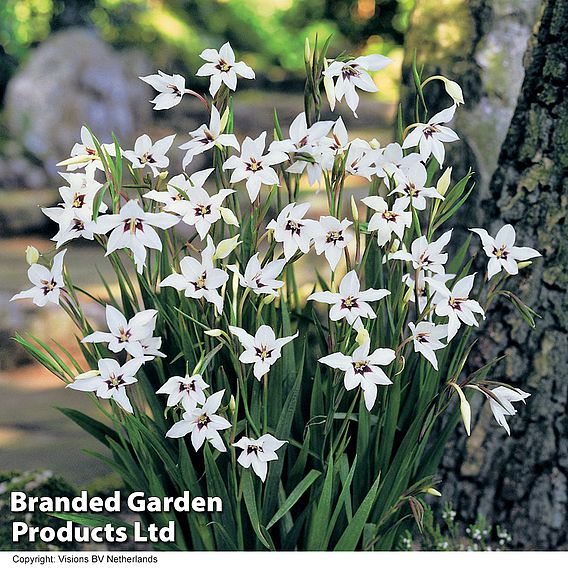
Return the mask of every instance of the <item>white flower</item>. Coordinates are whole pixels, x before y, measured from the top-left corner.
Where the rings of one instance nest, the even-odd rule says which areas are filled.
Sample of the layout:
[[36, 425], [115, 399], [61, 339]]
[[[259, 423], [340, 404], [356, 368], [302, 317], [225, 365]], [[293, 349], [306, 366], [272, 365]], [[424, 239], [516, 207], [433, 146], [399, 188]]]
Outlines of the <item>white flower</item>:
[[372, 176], [376, 173], [376, 163], [380, 150], [371, 150], [359, 145], [351, 145], [348, 151], [345, 164], [345, 171], [352, 175], [363, 177], [370, 181]]
[[186, 92], [185, 83], [185, 78], [178, 74], [168, 75], [159, 70], [157, 74], [150, 75], [139, 78], [154, 88], [159, 94], [150, 102], [154, 104], [154, 110], [163, 110], [171, 108], [175, 106], [181, 102], [183, 96]]
[[397, 185], [389, 195], [396, 194], [402, 195], [401, 199], [405, 209], [409, 204], [417, 210], [424, 210], [426, 207], [426, 197], [430, 198], [443, 199], [434, 187], [425, 187], [427, 180], [427, 170], [421, 162], [414, 162], [407, 168], [403, 167], [396, 177]]
[[277, 339], [273, 330], [269, 325], [262, 325], [257, 331], [254, 337], [241, 328], [233, 326], [229, 326], [231, 333], [235, 335], [245, 349], [238, 359], [243, 363], [248, 364], [254, 364], [253, 373], [256, 378], [260, 381], [269, 371], [271, 366], [281, 357], [281, 351], [282, 347], [294, 340], [299, 334]]
[[106, 256], [117, 250], [126, 248], [132, 251], [138, 272], [142, 273], [146, 258], [146, 247], [162, 251], [162, 242], [153, 227], [164, 229], [170, 228], [180, 220], [176, 217], [165, 213], [149, 213], [144, 211], [136, 200], [129, 200], [120, 210], [119, 214], [102, 215], [97, 218], [94, 233], [105, 234], [112, 231], [108, 238]]
[[230, 156], [223, 166], [224, 170], [231, 169], [233, 170], [230, 181], [231, 184], [239, 182], [246, 179], [246, 186], [251, 202], [254, 202], [258, 196], [262, 185], [279, 185], [279, 178], [277, 173], [271, 166], [281, 163], [289, 159], [285, 152], [270, 150], [264, 155], [266, 135], [264, 131], [254, 140], [247, 136], [242, 145], [241, 156]]
[[210, 126], [203, 124], [197, 129], [189, 133], [192, 139], [178, 147], [187, 151], [182, 163], [184, 169], [190, 164], [195, 156], [203, 153], [215, 146], [220, 148], [225, 147], [231, 147], [239, 151], [240, 147], [234, 134], [222, 134], [227, 122], [222, 119], [219, 112], [215, 106], [211, 106]]
[[64, 289], [63, 264], [63, 260], [66, 250], [64, 250], [54, 256], [51, 269], [36, 263], [32, 264], [28, 269], [27, 275], [33, 287], [27, 290], [21, 292], [13, 296], [10, 301], [27, 298], [32, 299], [33, 303], [39, 307], [43, 307], [49, 302], [59, 305], [60, 292]]
[[[151, 190], [143, 195], [144, 198], [148, 198], [167, 206], [178, 201], [186, 200], [185, 195], [192, 190], [193, 186], [201, 187], [201, 184], [197, 184], [196, 182], [191, 183], [184, 174], [178, 174], [170, 179], [166, 186], [166, 190], [159, 191], [157, 190]], [[196, 176], [196, 180], [201, 181], [201, 176], [206, 173], [205, 180], [211, 171], [209, 169], [202, 172], [197, 172], [191, 177]]]
[[490, 407], [495, 418], [499, 425], [503, 427], [510, 436], [510, 429], [505, 416], [514, 416], [517, 412], [511, 403], [521, 401], [526, 404], [525, 399], [532, 395], [529, 393], [525, 392], [520, 389], [509, 387], [500, 386], [491, 390], [492, 394], [498, 399], [498, 402], [486, 394], [487, 397], [490, 403]]
[[361, 200], [368, 207], [376, 211], [370, 219], [368, 225], [368, 231], [377, 231], [378, 245], [382, 247], [389, 242], [393, 233], [402, 239], [406, 228], [411, 226], [412, 220], [412, 215], [410, 211], [405, 211], [407, 205], [400, 199], [396, 199], [390, 208], [387, 203], [381, 196], [370, 196]]
[[452, 142], [460, 139], [455, 132], [442, 124], [450, 122], [453, 118], [456, 109], [456, 105], [452, 106], [443, 110], [435, 115], [426, 123], [418, 123], [403, 141], [402, 148], [404, 149], [419, 146], [421, 159], [424, 161], [428, 159], [430, 155], [434, 155], [440, 167], [443, 165], [445, 154], [444, 142]]
[[230, 422], [224, 418], [215, 414], [220, 407], [222, 398], [225, 391], [224, 389], [213, 394], [207, 398], [202, 408], [198, 407], [192, 410], [186, 411], [183, 415], [183, 419], [172, 426], [166, 434], [166, 437], [177, 438], [182, 437], [191, 432], [191, 441], [195, 450], [199, 450], [206, 440], [215, 448], [221, 452], [227, 451], [221, 437], [218, 431], [227, 429], [231, 427]]
[[434, 273], [441, 274], [445, 272], [444, 264], [447, 262], [448, 254], [440, 252], [448, 244], [451, 238], [452, 230], [449, 230], [435, 241], [428, 243], [427, 238], [422, 236], [414, 240], [411, 246], [411, 252], [402, 251], [398, 251], [392, 254], [390, 258], [401, 260], [410, 261], [415, 270], [422, 269], [428, 270]]
[[276, 296], [278, 294], [277, 290], [283, 286], [284, 282], [276, 279], [281, 273], [286, 263], [286, 259], [281, 259], [269, 262], [262, 267], [259, 258], [259, 253], [256, 253], [248, 262], [243, 276], [238, 271], [238, 269], [234, 264], [227, 267], [238, 275], [240, 285], [246, 288], [250, 288], [258, 295], [263, 294], [267, 294]]
[[389, 144], [377, 154], [376, 164], [377, 168], [376, 173], [379, 177], [384, 178], [393, 177], [400, 173], [404, 170], [409, 168], [414, 164], [420, 162], [420, 154], [416, 153], [412, 153], [405, 156], [402, 147], [397, 142]]
[[88, 335], [82, 341], [82, 343], [108, 343], [108, 349], [115, 353], [118, 353], [124, 350], [133, 357], [138, 358], [142, 358], [145, 354], [141, 341], [152, 337], [156, 322], [157, 310], [151, 309], [141, 311], [128, 320], [125, 317], [120, 311], [111, 305], [106, 305], [106, 320], [109, 332], [102, 332], [98, 331]]
[[447, 336], [447, 327], [444, 325], [436, 325], [430, 322], [423, 321], [416, 324], [409, 322], [409, 327], [413, 335], [411, 335], [415, 352], [422, 354], [432, 365], [438, 371], [438, 364], [435, 351], [446, 347], [440, 340]]
[[155, 178], [159, 173], [159, 169], [166, 168], [169, 164], [169, 159], [166, 155], [173, 142], [175, 135], [167, 136], [153, 143], [151, 139], [147, 134], [143, 134], [135, 140], [134, 150], [127, 150], [123, 151], [123, 155], [132, 163], [132, 167], [140, 169], [149, 166]]
[[383, 68], [392, 61], [386, 57], [376, 54], [377, 55], [362, 56], [346, 62], [333, 61], [324, 72], [324, 76], [331, 77], [337, 77], [333, 90], [335, 95], [336, 100], [340, 102], [345, 97], [347, 104], [356, 117], [356, 112], [359, 102], [359, 97], [356, 88], [369, 92], [376, 92], [378, 89], [368, 72], [372, 72], [377, 71]]
[[334, 272], [343, 253], [343, 249], [353, 240], [353, 234], [346, 229], [353, 223], [346, 219], [340, 221], [336, 218], [332, 216], [321, 216], [319, 222], [314, 225], [313, 237], [316, 254], [320, 255], [324, 253], [332, 271]]
[[316, 228], [317, 222], [309, 219], [304, 219], [304, 216], [310, 207], [308, 203], [302, 204], [290, 203], [282, 209], [276, 220], [273, 220], [268, 223], [267, 228], [274, 231], [273, 236], [275, 241], [283, 244], [284, 255], [287, 262], [295, 253], [298, 249], [305, 254], [309, 252], [310, 245]]
[[112, 399], [127, 412], [132, 413], [133, 409], [126, 393], [126, 386], [137, 382], [135, 376], [144, 362], [144, 359], [132, 359], [121, 366], [115, 359], [106, 359], [98, 360], [98, 371], [91, 371], [77, 376], [73, 382], [65, 387], [84, 392], [95, 392], [97, 397], [105, 399]]
[[462, 323], [471, 326], [479, 326], [474, 314], [475, 313], [481, 314], [485, 319], [484, 310], [476, 300], [469, 299], [469, 295], [473, 286], [475, 275], [473, 274], [460, 279], [453, 287], [451, 291], [447, 288], [445, 284], [434, 279], [426, 277], [425, 280], [435, 292], [433, 302], [436, 306], [435, 311], [436, 315], [443, 317], [448, 316], [448, 343], [455, 336]]
[[[290, 173], [301, 174], [306, 171], [310, 186], [320, 181], [323, 172], [322, 165], [325, 149], [329, 150], [328, 146], [322, 147], [322, 143], [334, 123], [331, 121], [317, 121], [308, 128], [306, 119], [305, 112], [301, 112], [292, 122], [289, 129], [289, 139], [272, 141], [268, 150], [272, 151], [285, 152], [289, 154], [304, 154], [312, 158], [313, 162], [300, 159], [297, 159], [286, 171]], [[333, 161], [333, 153], [329, 151], [331, 158]]]
[[[333, 157], [340, 156], [344, 154], [348, 149], [351, 146], [359, 147], [367, 149], [371, 149], [369, 143], [364, 140], [357, 138], [350, 142], [347, 130], [341, 117], [339, 117], [334, 125], [331, 138], [323, 138], [320, 143], [326, 145], [331, 151]], [[327, 165], [326, 169], [330, 170], [333, 165], [333, 161]]]
[[166, 287], [170, 286], [179, 291], [184, 291], [185, 296], [189, 298], [199, 299], [203, 298], [208, 302], [213, 303], [218, 313], [221, 313], [223, 308], [223, 298], [217, 289], [222, 287], [227, 281], [229, 277], [227, 273], [219, 268], [215, 268], [213, 261], [213, 256], [215, 252], [215, 246], [211, 238], [208, 235], [206, 248], [201, 253], [202, 258], [201, 262], [194, 258], [187, 256], [180, 261], [181, 274], [173, 273], [160, 282], [159, 287]]
[[360, 283], [356, 273], [353, 269], [345, 275], [340, 284], [338, 293], [327, 291], [313, 293], [306, 299], [329, 304], [332, 306], [329, 313], [329, 317], [333, 322], [345, 318], [350, 325], [353, 325], [359, 317], [376, 318], [376, 314], [372, 309], [368, 302], [372, 302], [380, 300], [390, 294], [389, 290], [371, 288], [364, 291], [360, 291]]
[[243, 450], [237, 460], [239, 464], [245, 468], [252, 466], [253, 470], [258, 477], [264, 482], [267, 476], [268, 462], [279, 459], [275, 451], [288, 442], [279, 440], [269, 434], [265, 434], [255, 440], [243, 436], [239, 441], [232, 445]]
[[156, 393], [169, 395], [166, 403], [168, 407], [173, 407], [177, 405], [181, 402], [186, 411], [193, 410], [199, 405], [203, 405], [206, 400], [204, 392], [209, 386], [203, 379], [199, 373], [190, 377], [187, 373], [184, 377], [178, 376], [174, 376], [168, 379], [160, 388]]
[[[427, 305], [429, 297], [425, 280], [426, 275], [424, 271], [419, 271], [418, 282], [418, 289], [416, 294], [415, 291], [415, 280], [412, 274], [407, 274], [403, 275], [402, 280], [409, 289], [409, 301], [414, 302], [417, 294], [418, 296], [419, 308], [419, 312], [422, 313]], [[430, 278], [439, 282], [445, 283], [451, 280], [455, 277], [455, 274], [433, 274]]]
[[255, 79], [255, 72], [247, 65], [243, 62], [235, 62], [235, 55], [228, 41], [218, 51], [214, 49], [205, 49], [199, 56], [207, 62], [198, 69], [196, 76], [210, 76], [210, 94], [214, 97], [223, 82], [230, 90], [236, 90], [237, 82], [237, 75], [247, 79]]
[[529, 247], [518, 247], [514, 246], [516, 235], [514, 228], [509, 224], [502, 227], [494, 238], [489, 235], [485, 229], [469, 229], [473, 232], [479, 235], [482, 241], [484, 251], [489, 258], [488, 269], [488, 279], [490, 279], [501, 271], [502, 268], [511, 275], [516, 275], [518, 271], [517, 261], [525, 261], [536, 257], [541, 256], [539, 252]]
[[352, 390], [359, 386], [363, 389], [366, 408], [370, 411], [375, 403], [377, 392], [377, 385], [388, 385], [393, 383], [379, 366], [390, 365], [395, 358], [395, 351], [387, 348], [379, 348], [369, 355], [370, 343], [366, 342], [355, 349], [350, 357], [339, 352], [320, 358], [319, 361], [333, 368], [339, 369], [345, 372], [344, 379], [344, 385], [347, 390]]
[[[103, 170], [103, 165], [97, 150], [92, 136], [87, 127], [83, 126], [80, 132], [81, 143], [76, 143], [73, 147], [70, 154], [71, 158], [58, 163], [57, 166], [67, 166], [67, 170], [72, 171], [85, 167], [88, 169], [93, 168]], [[101, 149], [111, 156], [115, 156], [116, 150], [114, 143], [100, 145]]]
[[235, 192], [231, 189], [222, 189], [211, 197], [206, 190], [202, 187], [210, 173], [214, 171], [212, 168], [201, 172], [197, 172], [198, 176], [194, 174], [190, 177], [190, 181], [196, 184], [186, 192], [188, 199], [184, 200], [179, 200], [170, 203], [165, 207], [165, 211], [180, 215], [183, 222], [195, 228], [202, 240], [207, 236], [212, 225], [222, 218], [222, 203], [229, 195]]

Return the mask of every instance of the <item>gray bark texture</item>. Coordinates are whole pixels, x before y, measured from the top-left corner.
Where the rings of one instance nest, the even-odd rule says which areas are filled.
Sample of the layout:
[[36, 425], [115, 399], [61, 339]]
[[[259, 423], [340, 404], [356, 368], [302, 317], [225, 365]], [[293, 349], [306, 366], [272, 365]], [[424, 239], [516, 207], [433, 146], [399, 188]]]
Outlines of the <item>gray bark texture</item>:
[[[492, 377], [532, 393], [525, 407], [521, 406], [517, 415], [510, 418], [511, 437], [498, 427], [491, 415], [489, 405], [478, 399], [473, 434], [467, 439], [459, 432], [451, 442], [442, 465], [442, 494], [451, 501], [462, 518], [470, 522], [479, 514], [509, 530], [513, 537], [513, 547], [517, 549], [555, 550], [568, 548], [568, 229], [566, 223], [568, 199], [568, 0], [544, 0], [538, 7], [535, 30], [524, 58], [525, 73], [517, 103], [504, 139], [486, 195], [468, 208], [493, 235], [505, 222], [515, 225], [519, 245], [537, 248], [544, 255], [511, 282], [509, 287], [542, 316], [534, 330], [530, 329], [510, 304], [500, 302], [492, 313], [476, 347], [479, 357], [475, 367], [504, 353], [508, 356]], [[475, 3], [491, 19], [491, 4], [502, 7], [505, 2], [466, 2], [470, 11]]]

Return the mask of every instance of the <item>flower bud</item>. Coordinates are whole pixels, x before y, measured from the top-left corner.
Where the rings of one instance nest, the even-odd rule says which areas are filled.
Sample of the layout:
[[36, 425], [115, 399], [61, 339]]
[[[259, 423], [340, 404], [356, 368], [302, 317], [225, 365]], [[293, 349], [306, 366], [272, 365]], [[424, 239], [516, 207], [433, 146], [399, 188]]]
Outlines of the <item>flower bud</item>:
[[519, 270], [529, 267], [531, 264], [532, 266], [532, 261], [521, 261], [523, 262], [518, 262], [517, 265]]
[[311, 52], [310, 47], [309, 40], [306, 36], [305, 40], [304, 51], [304, 55], [305, 61], [308, 65], [311, 64]]
[[88, 371], [80, 374], [75, 377], [75, 380], [91, 378], [95, 377], [100, 376], [100, 374], [99, 370], [90, 370]]
[[375, 138], [373, 138], [369, 143], [370, 147], [373, 149], [379, 149], [381, 146], [380, 142]]
[[230, 255], [231, 252], [242, 242], [238, 240], [239, 236], [238, 234], [231, 238], [223, 240], [217, 245], [216, 250], [214, 254], [213, 259], [223, 259]]
[[432, 487], [428, 487], [430, 488], [426, 488], [424, 492], [431, 495], [438, 497], [441, 497], [442, 495], [439, 491]]
[[210, 330], [206, 330], [204, 333], [209, 336], [212, 337], [219, 337], [224, 334], [223, 330], [219, 329], [212, 329]]
[[224, 112], [220, 120], [220, 132], [223, 133], [227, 125], [229, 116], [229, 108], [227, 107]]
[[38, 260], [40, 255], [38, 250], [34, 247], [32, 246], [28, 246], [25, 251], [25, 255], [26, 261], [29, 265], [36, 264]]
[[268, 305], [274, 301], [278, 296], [278, 294], [267, 294], [263, 300], [262, 299], [262, 304], [264, 305]]
[[455, 104], [459, 106], [460, 104], [464, 104], [463, 94], [462, 90], [460, 86], [457, 82], [450, 80], [444, 77], [442, 79], [445, 85], [445, 89], [449, 96], [453, 99]]
[[351, 210], [353, 219], [356, 224], [359, 222], [359, 213], [357, 205], [354, 197], [352, 194], [351, 199]]
[[447, 167], [444, 171], [442, 175], [439, 179], [436, 185], [436, 190], [440, 195], [444, 196], [448, 189], [451, 181], [452, 167]]
[[325, 92], [330, 106], [330, 109], [333, 113], [335, 106], [336, 100], [334, 82], [333, 77], [329, 76], [326, 72], [328, 68], [327, 60], [328, 59], [324, 58], [324, 78], [323, 80]]
[[233, 413], [234, 415], [236, 408], [236, 404], [235, 399], [233, 395], [231, 395], [229, 403], [229, 409], [232, 415]]
[[465, 395], [459, 385], [453, 382], [449, 384], [456, 390], [456, 391], [460, 399], [460, 411], [462, 419], [467, 435], [470, 436], [471, 434], [471, 407]]
[[235, 226], [239, 226], [239, 223], [237, 218], [233, 211], [225, 207], [220, 207], [219, 209], [222, 217], [225, 223]]
[[356, 340], [356, 341], [358, 345], [362, 345], [369, 342], [370, 341], [370, 337], [368, 332], [365, 328], [365, 327], [361, 326], [357, 333]]

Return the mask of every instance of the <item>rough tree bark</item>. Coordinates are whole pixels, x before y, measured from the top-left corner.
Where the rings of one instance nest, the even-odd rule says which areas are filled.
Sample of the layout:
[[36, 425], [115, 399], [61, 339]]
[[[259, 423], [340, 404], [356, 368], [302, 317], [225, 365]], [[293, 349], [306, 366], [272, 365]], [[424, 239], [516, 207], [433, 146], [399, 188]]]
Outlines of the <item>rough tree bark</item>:
[[[510, 422], [511, 438], [495, 424], [487, 403], [477, 407], [477, 424], [468, 440], [460, 432], [451, 442], [442, 467], [444, 498], [452, 500], [463, 519], [472, 521], [478, 513], [511, 530], [515, 549], [567, 549], [568, 543], [568, 229], [566, 223], [568, 191], [568, 0], [543, 0], [532, 13], [535, 2], [509, 2], [505, 0], [477, 0], [473, 2], [454, 2], [454, 15], [447, 11], [450, 22], [460, 21], [470, 40], [454, 44], [459, 53], [428, 61], [427, 73], [439, 71], [463, 82], [465, 94], [475, 107], [465, 111], [455, 129], [465, 134], [465, 149], [457, 158], [473, 164], [489, 181], [467, 212], [493, 233], [505, 223], [515, 224], [520, 244], [537, 248], [545, 256], [511, 283], [512, 288], [543, 317], [531, 331], [511, 306], [500, 302], [479, 342], [480, 364], [498, 355], [507, 354], [506, 363], [496, 369], [494, 377], [527, 390], [533, 395]], [[503, 66], [502, 88], [512, 87], [505, 109], [487, 91], [487, 69], [481, 67], [479, 53], [491, 32], [505, 27], [522, 29], [535, 13], [537, 26], [524, 59], [524, 79], [516, 105], [509, 109], [514, 92], [514, 82], [519, 80], [517, 61], [520, 45], [511, 51], [512, 65]], [[419, 12], [438, 3], [446, 10], [451, 1], [418, 0]], [[479, 133], [475, 118], [495, 116], [493, 128], [486, 120]], [[493, 48], [494, 53], [507, 51], [507, 34], [501, 35], [501, 48]], [[494, 18], [503, 16], [506, 4], [518, 12], [508, 12], [509, 23]], [[484, 144], [483, 128], [489, 128], [494, 141]], [[500, 153], [495, 146], [505, 136]], [[510, 126], [503, 126], [509, 112]], [[440, 16], [435, 26], [444, 25]], [[421, 27], [415, 15], [414, 26]], [[493, 33], [493, 45], [499, 39]], [[489, 75], [495, 76], [497, 66]]]

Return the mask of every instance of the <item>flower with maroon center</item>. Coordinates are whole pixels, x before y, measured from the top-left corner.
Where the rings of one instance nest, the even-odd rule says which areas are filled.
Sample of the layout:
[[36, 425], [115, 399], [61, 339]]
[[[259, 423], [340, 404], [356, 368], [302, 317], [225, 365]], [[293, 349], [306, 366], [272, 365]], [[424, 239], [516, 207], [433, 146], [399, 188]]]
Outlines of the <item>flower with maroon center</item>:
[[213, 259], [215, 248], [212, 238], [207, 236], [207, 245], [201, 254], [201, 262], [194, 258], [187, 256], [180, 261], [181, 274], [173, 273], [160, 282], [159, 287], [172, 287], [179, 291], [183, 291], [185, 296], [189, 298], [199, 299], [203, 298], [214, 305], [217, 313], [221, 313], [223, 309], [223, 298], [218, 290], [227, 282], [229, 275], [223, 270], [215, 267]]
[[273, 237], [276, 242], [282, 243], [284, 252], [284, 256], [287, 262], [299, 249], [304, 255], [308, 253], [314, 234], [317, 229], [317, 222], [309, 219], [304, 219], [304, 217], [310, 207], [309, 203], [302, 204], [290, 203], [282, 209], [276, 220], [271, 220], [266, 229], [273, 230]]
[[403, 251], [397, 251], [391, 255], [392, 259], [404, 260], [412, 263], [413, 268], [416, 270], [424, 269], [437, 274], [444, 274], [445, 270], [444, 266], [448, 258], [448, 254], [441, 252], [451, 239], [452, 230], [449, 230], [435, 241], [429, 243], [425, 235], [414, 240], [411, 246], [411, 252]]
[[396, 199], [393, 205], [390, 208], [388, 204], [381, 196], [371, 196], [361, 200], [366, 206], [376, 211], [370, 219], [368, 225], [368, 231], [377, 231], [377, 240], [379, 246], [384, 246], [390, 241], [393, 233], [402, 240], [404, 235], [405, 229], [411, 225], [412, 221], [412, 215], [410, 211], [406, 211], [406, 206], [401, 199]]
[[538, 251], [529, 247], [520, 247], [514, 246], [516, 235], [514, 228], [509, 224], [502, 227], [494, 238], [489, 235], [485, 229], [469, 229], [473, 232], [479, 235], [481, 239], [484, 251], [489, 258], [488, 267], [488, 278], [489, 280], [503, 269], [510, 275], [516, 275], [518, 272], [518, 262], [541, 256]]
[[323, 72], [325, 76], [335, 80], [333, 91], [335, 98], [339, 103], [345, 96], [346, 103], [357, 118], [356, 110], [359, 103], [359, 97], [356, 88], [369, 92], [376, 92], [378, 89], [369, 73], [377, 71], [383, 68], [391, 62], [391, 60], [381, 55], [375, 54], [374, 55], [362, 56], [346, 62], [334, 61]]
[[448, 343], [455, 336], [462, 323], [469, 326], [479, 326], [474, 314], [479, 313], [485, 320], [485, 314], [483, 309], [477, 301], [469, 298], [474, 283], [475, 273], [458, 280], [450, 291], [445, 284], [437, 280], [427, 277], [424, 279], [435, 293], [431, 301], [435, 306], [435, 314], [441, 317], [448, 317], [447, 330]]
[[426, 123], [416, 123], [413, 129], [405, 138], [402, 145], [403, 149], [419, 146], [419, 150], [422, 161], [426, 161], [433, 154], [441, 169], [445, 156], [444, 142], [452, 142], [460, 139], [455, 132], [442, 124], [449, 122], [453, 119], [456, 108], [455, 104], [450, 107], [441, 111], [435, 115]]
[[319, 359], [319, 362], [344, 372], [344, 385], [347, 390], [352, 390], [359, 386], [363, 391], [366, 408], [370, 411], [375, 403], [377, 392], [377, 385], [389, 385], [393, 383], [379, 366], [388, 366], [395, 360], [395, 351], [387, 348], [379, 348], [370, 353], [370, 343], [367, 341], [361, 345], [349, 356], [339, 352], [328, 355]]
[[427, 170], [421, 162], [413, 163], [408, 167], [404, 167], [396, 176], [398, 184], [395, 188], [389, 195], [396, 194], [400, 195], [404, 209], [410, 205], [417, 210], [424, 210], [426, 207], [426, 198], [443, 199], [443, 196], [439, 194], [434, 187], [425, 187], [427, 180]]
[[160, 388], [156, 393], [159, 394], [167, 394], [168, 398], [166, 403], [168, 407], [173, 407], [181, 403], [186, 410], [194, 410], [198, 405], [203, 405], [206, 399], [204, 391], [209, 387], [200, 374], [189, 376], [187, 373], [184, 377], [178, 376], [174, 376], [168, 379]]
[[448, 335], [447, 326], [443, 325], [436, 325], [431, 322], [423, 321], [416, 324], [412, 322], [408, 324], [412, 334], [411, 336], [415, 352], [422, 354], [432, 365], [438, 371], [438, 364], [435, 351], [446, 347], [440, 340]]
[[60, 295], [62, 290], [64, 289], [63, 260], [66, 250], [57, 254], [53, 259], [51, 269], [36, 263], [31, 264], [28, 270], [28, 277], [33, 286], [29, 289], [14, 295], [10, 300], [11, 301], [30, 298], [36, 306], [42, 307], [49, 303], [59, 304]]
[[288, 160], [288, 156], [284, 152], [271, 149], [265, 154], [266, 136], [266, 132], [263, 132], [254, 140], [247, 136], [242, 145], [241, 156], [230, 156], [223, 165], [223, 170], [233, 170], [230, 180], [231, 184], [246, 180], [246, 187], [251, 202], [254, 202], [258, 197], [262, 185], [279, 185], [279, 176], [272, 166], [279, 164]]
[[162, 243], [157, 233], [153, 227], [168, 229], [180, 221], [177, 217], [164, 212], [156, 213], [149, 213], [144, 211], [136, 200], [129, 200], [120, 210], [119, 214], [102, 215], [98, 217], [93, 229], [93, 233], [105, 234], [112, 230], [107, 243], [107, 256], [117, 250], [126, 248], [132, 251], [138, 273], [142, 273], [146, 258], [146, 247], [161, 251]]
[[114, 359], [106, 358], [98, 361], [98, 370], [90, 371], [78, 375], [75, 380], [66, 386], [71, 389], [86, 392], [94, 392], [99, 398], [108, 399], [112, 399], [122, 408], [127, 412], [132, 413], [133, 409], [126, 393], [126, 386], [137, 382], [135, 376], [144, 362], [144, 359], [140, 358], [132, 359], [122, 366]]
[[258, 295], [263, 294], [267, 294], [275, 296], [278, 294], [277, 290], [283, 286], [284, 282], [276, 279], [281, 273], [286, 263], [285, 259], [276, 260], [269, 262], [262, 267], [259, 258], [259, 253], [256, 253], [248, 262], [243, 276], [239, 272], [237, 266], [231, 264], [227, 267], [239, 276], [239, 282], [242, 287], [249, 288]]
[[169, 163], [169, 159], [166, 155], [173, 142], [175, 135], [171, 135], [163, 138], [153, 143], [148, 134], [143, 134], [135, 140], [134, 150], [127, 150], [123, 151], [123, 155], [132, 163], [132, 168], [139, 169], [149, 166], [155, 178], [159, 173], [159, 169], [168, 167]]
[[242, 449], [243, 451], [237, 460], [239, 464], [245, 468], [251, 467], [256, 475], [264, 482], [268, 471], [268, 462], [279, 459], [275, 451], [288, 442], [279, 440], [269, 434], [265, 434], [256, 439], [251, 439], [244, 436], [237, 442], [232, 444], [234, 447]]
[[183, 413], [182, 420], [174, 424], [166, 433], [166, 437], [177, 438], [182, 437], [191, 432], [191, 441], [195, 450], [199, 450], [203, 445], [206, 440], [215, 448], [221, 452], [225, 452], [226, 448], [220, 435], [219, 431], [227, 429], [231, 427], [230, 422], [223, 417], [216, 414], [220, 406], [225, 390], [223, 389], [213, 394], [206, 399], [202, 407], [196, 407]]
[[[88, 173], [90, 169], [92, 173], [96, 169], [104, 170], [104, 167], [97, 151], [95, 142], [90, 132], [86, 126], [82, 126], [80, 133], [81, 142], [74, 145], [71, 151], [70, 158], [55, 165], [60, 166], [66, 166], [68, 171], [85, 168]], [[101, 144], [100, 147], [111, 156], [115, 156], [116, 148], [112, 142], [108, 144]]]
[[228, 41], [218, 51], [214, 49], [205, 49], [199, 56], [207, 62], [200, 67], [196, 74], [198, 76], [210, 76], [210, 86], [209, 91], [213, 98], [223, 83], [232, 91], [236, 90], [238, 76], [248, 79], [255, 79], [255, 72], [247, 65], [243, 62], [236, 62], [234, 53]]
[[334, 293], [330, 291], [317, 292], [310, 295], [307, 299], [329, 304], [331, 305], [329, 316], [330, 320], [335, 321], [346, 319], [349, 324], [353, 326], [359, 317], [374, 319], [376, 314], [368, 303], [378, 301], [390, 294], [390, 291], [383, 289], [371, 289], [360, 291], [360, 283], [356, 272], [352, 270], [345, 275], [340, 284], [338, 293]]
[[316, 226], [313, 235], [315, 252], [319, 255], [324, 254], [329, 264], [332, 271], [335, 271], [344, 250], [353, 239], [353, 234], [346, 229], [353, 223], [347, 219], [340, 221], [336, 218], [332, 216], [321, 216]]
[[260, 381], [264, 375], [267, 375], [271, 367], [281, 356], [281, 351], [284, 346], [292, 341], [298, 336], [297, 331], [294, 335], [277, 339], [273, 330], [269, 325], [261, 325], [254, 336], [240, 328], [235, 326], [229, 326], [229, 330], [238, 338], [244, 350], [239, 359], [242, 363], [254, 365], [253, 370], [254, 376]]
[[203, 153], [215, 147], [222, 148], [227, 147], [231, 147], [238, 151], [240, 147], [235, 134], [223, 133], [226, 126], [225, 114], [222, 119], [219, 112], [215, 106], [211, 106], [211, 110], [210, 125], [203, 124], [197, 129], [189, 133], [192, 139], [178, 147], [187, 151], [183, 159], [182, 166], [185, 169], [192, 161], [195, 156]]
[[517, 412], [512, 403], [521, 401], [526, 404], [525, 400], [532, 395], [529, 393], [525, 392], [520, 389], [507, 386], [499, 386], [491, 390], [485, 389], [480, 389], [489, 400], [491, 410], [498, 424], [504, 428], [510, 437], [510, 429], [505, 416], [514, 416]]
[[145, 354], [141, 341], [152, 337], [156, 323], [157, 311], [152, 309], [148, 310], [144, 310], [136, 314], [129, 320], [117, 309], [111, 305], [106, 305], [106, 320], [109, 331], [105, 332], [97, 331], [86, 336], [81, 343], [108, 343], [108, 349], [115, 353], [118, 353], [124, 350], [133, 357], [143, 357]]
[[158, 73], [142, 77], [140, 79], [154, 88], [159, 93], [154, 99], [150, 101], [154, 106], [154, 110], [163, 110], [171, 108], [180, 103], [184, 94], [189, 93], [196, 94], [185, 88], [185, 78], [178, 74], [168, 75], [158, 70]]

